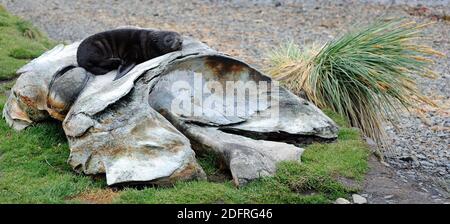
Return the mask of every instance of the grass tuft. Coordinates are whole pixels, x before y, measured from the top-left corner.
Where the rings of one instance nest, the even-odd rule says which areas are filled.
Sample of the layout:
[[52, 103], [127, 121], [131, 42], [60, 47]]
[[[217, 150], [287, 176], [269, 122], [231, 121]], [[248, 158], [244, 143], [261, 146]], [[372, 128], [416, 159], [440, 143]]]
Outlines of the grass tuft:
[[16, 59], [33, 59], [41, 55], [41, 52], [39, 51], [35, 51], [28, 49], [20, 48], [16, 48], [11, 50], [9, 56]]
[[15, 23], [15, 24], [20, 33], [22, 33], [23, 36], [28, 38], [31, 39], [36, 39], [42, 37], [42, 35], [37, 29], [33, 27], [31, 23], [27, 21], [20, 20]]
[[272, 52], [269, 56], [271, 63], [268, 73], [285, 84], [288, 88], [297, 93], [302, 92], [314, 103], [321, 108], [329, 108], [345, 118], [353, 126], [361, 129], [365, 135], [372, 138], [379, 144], [383, 144], [384, 134], [381, 123], [385, 121], [394, 121], [386, 118], [395, 115], [398, 109], [397, 104], [407, 108], [419, 102], [435, 106], [433, 102], [420, 93], [411, 74], [415, 74], [426, 77], [434, 77], [435, 75], [428, 67], [432, 61], [428, 56], [443, 56], [442, 54], [426, 46], [416, 44], [413, 42], [421, 37], [421, 29], [428, 24], [422, 25], [398, 19], [386, 21], [378, 21], [364, 28], [350, 32], [335, 40], [327, 43], [321, 47], [314, 46], [303, 49], [291, 42], [284, 45]]

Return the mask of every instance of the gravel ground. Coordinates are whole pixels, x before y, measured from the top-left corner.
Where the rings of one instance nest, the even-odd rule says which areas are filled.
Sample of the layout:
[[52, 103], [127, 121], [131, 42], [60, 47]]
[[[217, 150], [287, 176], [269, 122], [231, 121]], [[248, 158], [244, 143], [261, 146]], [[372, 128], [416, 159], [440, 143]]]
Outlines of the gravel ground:
[[[425, 34], [430, 37], [425, 43], [448, 55], [450, 47], [450, 2], [445, 0], [431, 1], [409, 1], [369, 0], [359, 1], [343, 0], [330, 2], [306, 0], [302, 1], [242, 0], [228, 0], [192, 1], [177, 0], [155, 1], [132, 0], [128, 1], [86, 0], [73, 1], [65, 0], [0, 0], [0, 3], [13, 13], [30, 20], [56, 40], [71, 42], [103, 30], [128, 25], [174, 30], [201, 40], [216, 49], [241, 58], [261, 69], [267, 62], [264, 57], [267, 51], [288, 40], [293, 40], [301, 45], [317, 42], [322, 43], [338, 36], [352, 27], [366, 24], [378, 17], [405, 17], [418, 22], [437, 22], [425, 29]], [[450, 62], [448, 57], [438, 58], [434, 68], [440, 76], [434, 80], [418, 78], [419, 87], [441, 107], [435, 108], [423, 105], [421, 109], [401, 114], [398, 127], [385, 126], [391, 142], [391, 148], [385, 150], [388, 165], [395, 168], [396, 177], [405, 182], [411, 182], [420, 190], [429, 194], [432, 199], [444, 201], [450, 188]]]

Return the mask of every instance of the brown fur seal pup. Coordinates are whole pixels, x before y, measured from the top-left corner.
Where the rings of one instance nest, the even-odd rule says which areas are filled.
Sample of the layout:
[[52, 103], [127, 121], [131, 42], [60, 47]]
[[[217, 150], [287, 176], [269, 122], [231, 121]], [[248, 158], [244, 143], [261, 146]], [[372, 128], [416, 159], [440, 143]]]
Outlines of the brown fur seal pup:
[[79, 46], [77, 52], [77, 61], [79, 66], [84, 68], [91, 73], [95, 75], [101, 75], [118, 68], [118, 72], [114, 80], [119, 79], [132, 69], [135, 65], [151, 59], [174, 51], [181, 50], [182, 42], [182, 38], [180, 34], [170, 31], [161, 31], [144, 29], [130, 28], [123, 28], [103, 32], [95, 34], [85, 39]]

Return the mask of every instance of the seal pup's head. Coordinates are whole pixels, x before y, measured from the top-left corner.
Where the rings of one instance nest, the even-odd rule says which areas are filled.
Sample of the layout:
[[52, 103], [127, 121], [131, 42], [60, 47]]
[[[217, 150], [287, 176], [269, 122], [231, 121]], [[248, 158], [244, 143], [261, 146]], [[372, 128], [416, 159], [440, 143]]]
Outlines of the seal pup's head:
[[183, 41], [182, 37], [179, 33], [170, 31], [157, 31], [156, 36], [157, 34], [156, 42], [156, 46], [160, 52], [164, 53], [164, 54], [175, 51], [181, 50], [182, 46], [182, 41]]

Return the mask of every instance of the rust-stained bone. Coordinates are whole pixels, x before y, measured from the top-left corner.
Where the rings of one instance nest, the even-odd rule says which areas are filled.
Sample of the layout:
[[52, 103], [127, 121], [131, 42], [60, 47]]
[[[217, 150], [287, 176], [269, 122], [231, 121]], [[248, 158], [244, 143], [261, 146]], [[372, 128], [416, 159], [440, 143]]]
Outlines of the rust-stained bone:
[[[233, 58], [223, 55], [215, 54], [213, 55], [197, 55], [184, 58], [172, 63], [169, 68], [164, 71], [159, 79], [152, 80], [149, 102], [152, 107], [160, 112], [171, 113], [173, 118], [184, 122], [216, 127], [222, 131], [246, 136], [257, 139], [280, 141], [284, 141], [295, 144], [310, 143], [314, 140], [319, 141], [335, 140], [338, 129], [336, 124], [319, 109], [311, 103], [298, 97], [281, 87], [269, 78], [250, 66]], [[172, 89], [178, 82], [192, 88], [186, 93]], [[193, 98], [192, 107], [173, 107], [174, 102], [190, 102]], [[220, 102], [218, 107], [210, 108], [209, 101]], [[219, 87], [220, 91], [206, 91], [210, 86]], [[231, 105], [232, 113], [228, 113], [227, 107]], [[246, 88], [255, 90], [246, 92]], [[197, 93], [201, 93], [201, 97], [197, 97]], [[269, 100], [263, 100], [266, 95]], [[179, 88], [185, 92], [186, 88]], [[234, 88], [227, 89], [228, 85]], [[227, 100], [222, 100], [224, 95]]]
[[[335, 139], [338, 130], [334, 122], [325, 115], [316, 107], [307, 101], [296, 96], [273, 83], [271, 79], [244, 63], [224, 55], [214, 54], [189, 56], [173, 62], [157, 79], [152, 79], [150, 83], [151, 87], [149, 99], [149, 104], [163, 115], [185, 135], [190, 139], [196, 151], [201, 152], [205, 151], [215, 153], [230, 170], [235, 184], [240, 186], [260, 177], [273, 175], [276, 170], [276, 164], [281, 161], [294, 160], [300, 160], [303, 149], [295, 146], [316, 141], [329, 141]], [[177, 102], [193, 102], [186, 107], [177, 107]], [[271, 102], [260, 100], [268, 93]], [[237, 92], [245, 93], [245, 88], [254, 88], [258, 87], [242, 95]], [[229, 105], [235, 113], [226, 113]], [[225, 88], [230, 83], [236, 85], [230, 89]], [[216, 101], [217, 105], [210, 107], [210, 101]], [[217, 88], [213, 91], [206, 91], [212, 86]], [[179, 84], [182, 88], [173, 88]], [[223, 101], [223, 95], [228, 96]]]

